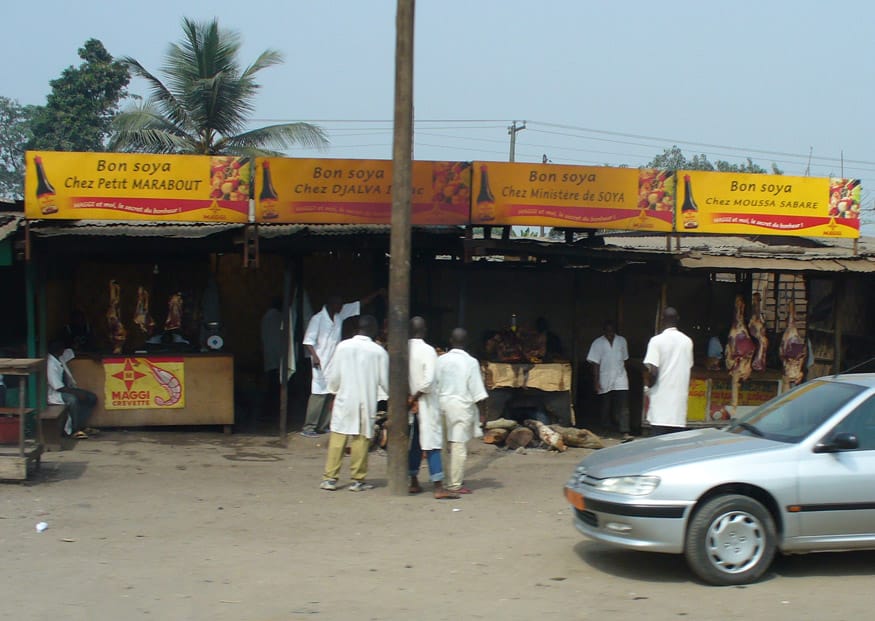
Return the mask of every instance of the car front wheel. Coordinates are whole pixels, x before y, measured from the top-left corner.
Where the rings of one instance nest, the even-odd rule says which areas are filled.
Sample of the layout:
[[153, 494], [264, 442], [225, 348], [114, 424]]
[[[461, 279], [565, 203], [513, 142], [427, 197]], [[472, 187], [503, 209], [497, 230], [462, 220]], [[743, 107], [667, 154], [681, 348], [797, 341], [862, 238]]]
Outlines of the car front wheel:
[[709, 500], [696, 511], [687, 530], [685, 545], [685, 556], [692, 571], [704, 581], [717, 585], [734, 585], [750, 583], [761, 577], [771, 564], [775, 554], [776, 540], [774, 521], [767, 509], [757, 501], [744, 495], [722, 495]]

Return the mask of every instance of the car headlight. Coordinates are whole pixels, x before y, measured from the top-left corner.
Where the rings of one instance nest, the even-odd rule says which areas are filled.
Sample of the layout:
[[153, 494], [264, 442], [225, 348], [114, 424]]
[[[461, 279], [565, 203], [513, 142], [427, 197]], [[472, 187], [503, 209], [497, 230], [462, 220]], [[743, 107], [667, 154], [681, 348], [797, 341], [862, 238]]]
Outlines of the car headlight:
[[626, 476], [624, 477], [615, 477], [604, 479], [596, 483], [595, 487], [600, 490], [613, 493], [635, 496], [643, 496], [652, 493], [660, 483], [660, 478], [656, 476]]

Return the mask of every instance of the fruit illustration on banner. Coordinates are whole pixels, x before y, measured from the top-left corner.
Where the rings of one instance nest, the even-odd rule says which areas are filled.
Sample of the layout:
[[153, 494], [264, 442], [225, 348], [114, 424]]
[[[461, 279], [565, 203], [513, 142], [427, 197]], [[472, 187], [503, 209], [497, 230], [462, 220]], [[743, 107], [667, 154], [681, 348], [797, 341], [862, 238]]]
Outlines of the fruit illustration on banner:
[[433, 166], [432, 179], [432, 201], [434, 210], [440, 210], [442, 206], [455, 207], [468, 207], [470, 198], [470, 177], [465, 175], [472, 164], [465, 162], [435, 162]]
[[676, 182], [674, 172], [665, 170], [651, 169], [641, 169], [639, 173], [639, 183], [638, 206], [639, 210], [673, 212], [675, 204], [674, 199]]
[[842, 179], [832, 178], [830, 182], [829, 216], [835, 218], [844, 218], [859, 219], [860, 215], [860, 196], [861, 192], [859, 179]]
[[211, 156], [210, 161], [210, 198], [217, 200], [242, 201], [249, 199], [250, 177], [249, 158], [232, 156]]

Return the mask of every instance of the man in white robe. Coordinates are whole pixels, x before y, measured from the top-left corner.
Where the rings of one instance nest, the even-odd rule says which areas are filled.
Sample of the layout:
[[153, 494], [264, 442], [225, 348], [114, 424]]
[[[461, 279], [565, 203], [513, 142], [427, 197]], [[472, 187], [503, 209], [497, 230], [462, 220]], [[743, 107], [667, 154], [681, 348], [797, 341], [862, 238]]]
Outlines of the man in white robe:
[[690, 377], [690, 370], [693, 364], [693, 344], [690, 338], [677, 329], [679, 318], [678, 312], [673, 307], [668, 307], [663, 311], [662, 322], [663, 331], [649, 340], [644, 362], [646, 372], [644, 382], [649, 399], [647, 419], [651, 426], [651, 435], [660, 435], [684, 430], [687, 424], [687, 407]]
[[325, 371], [329, 365], [342, 336], [342, 327], [344, 320], [360, 314], [362, 304], [368, 303], [384, 291], [380, 290], [365, 296], [362, 300], [343, 304], [341, 296], [331, 295], [321, 311], [310, 319], [303, 340], [303, 344], [311, 360], [312, 368], [311, 394], [308, 402], [304, 425], [300, 435], [307, 437], [315, 437], [326, 432], [329, 425], [331, 409], [331, 395], [327, 385]]
[[464, 473], [467, 456], [467, 442], [473, 437], [481, 437], [481, 433], [478, 403], [486, 399], [488, 395], [483, 383], [479, 362], [465, 351], [467, 343], [467, 332], [461, 328], [455, 328], [451, 336], [451, 350], [438, 359], [436, 372], [440, 410], [445, 420], [450, 451], [450, 459], [449, 476], [446, 489], [452, 492], [462, 494], [470, 494], [471, 490], [464, 486]]
[[360, 316], [358, 334], [338, 344], [331, 361], [326, 370], [327, 388], [334, 396], [326, 464], [321, 489], [331, 491], [337, 490], [337, 482], [346, 446], [350, 444], [351, 491], [371, 490], [374, 486], [366, 482], [369, 444], [373, 434], [378, 400], [385, 399], [388, 392], [388, 352], [373, 341], [377, 331], [376, 321], [371, 315]]
[[408, 459], [410, 480], [409, 493], [414, 494], [423, 492], [418, 480], [418, 474], [424, 452], [426, 457], [430, 478], [434, 487], [434, 498], [439, 499], [450, 499], [459, 498], [458, 494], [447, 491], [443, 486], [444, 475], [441, 457], [443, 441], [442, 425], [435, 381], [436, 366], [438, 358], [435, 349], [424, 340], [427, 332], [427, 326], [423, 317], [413, 317], [410, 323], [409, 356], [409, 369], [410, 445]]

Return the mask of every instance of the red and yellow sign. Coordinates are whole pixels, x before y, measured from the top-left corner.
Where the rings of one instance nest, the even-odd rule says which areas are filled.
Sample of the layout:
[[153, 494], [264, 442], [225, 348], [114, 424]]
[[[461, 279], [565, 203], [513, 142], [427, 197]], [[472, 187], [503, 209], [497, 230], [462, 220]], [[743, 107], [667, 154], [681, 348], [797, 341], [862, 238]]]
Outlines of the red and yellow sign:
[[677, 197], [677, 230], [689, 233], [749, 234], [857, 238], [860, 233], [860, 180], [799, 177], [772, 175], [692, 171], [679, 171]]
[[231, 156], [198, 156], [108, 153], [30, 152], [26, 152], [25, 212], [28, 219], [84, 219], [219, 222], [247, 222], [249, 213], [248, 203], [251, 169], [248, 159]]
[[105, 393], [104, 397], [106, 410], [146, 409], [168, 409], [185, 407], [184, 375], [184, 359], [180, 357], [126, 357], [124, 358], [104, 358], [103, 363], [105, 374]]
[[671, 232], [674, 214], [674, 177], [673, 172], [622, 168], [566, 166], [560, 165], [483, 162], [475, 162], [471, 224], [488, 225], [525, 225], [640, 230]]
[[[256, 218], [258, 222], [387, 224], [391, 222], [392, 198], [391, 194], [392, 162], [383, 160], [260, 158], [255, 162], [258, 176], [256, 188]], [[413, 192], [411, 211], [412, 224], [463, 225], [469, 221], [471, 180], [470, 162], [430, 162], [413, 162], [412, 176]]]

